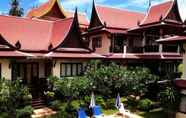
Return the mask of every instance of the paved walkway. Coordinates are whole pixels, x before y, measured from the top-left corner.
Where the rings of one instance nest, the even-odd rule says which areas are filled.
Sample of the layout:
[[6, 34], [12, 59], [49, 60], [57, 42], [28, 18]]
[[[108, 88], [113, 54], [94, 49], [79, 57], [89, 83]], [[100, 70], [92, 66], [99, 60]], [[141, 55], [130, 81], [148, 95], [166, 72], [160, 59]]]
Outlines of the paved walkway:
[[51, 109], [47, 107], [39, 109], [35, 109], [33, 114], [32, 117], [33, 118], [39, 118], [49, 116], [56, 114], [56, 112]]

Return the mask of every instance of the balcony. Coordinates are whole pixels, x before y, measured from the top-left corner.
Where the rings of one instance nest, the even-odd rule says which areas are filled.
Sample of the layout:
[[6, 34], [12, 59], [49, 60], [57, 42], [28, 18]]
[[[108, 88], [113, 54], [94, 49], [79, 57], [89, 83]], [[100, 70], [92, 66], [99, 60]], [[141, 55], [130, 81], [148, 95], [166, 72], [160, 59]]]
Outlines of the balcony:
[[111, 53], [123, 53], [123, 46], [113, 46], [115, 47], [111, 46], [110, 45], [110, 49], [109, 49]]
[[132, 53], [137, 53], [150, 52], [159, 52], [159, 45], [147, 45], [143, 47], [133, 47], [132, 49]]
[[178, 46], [174, 45], [163, 45], [163, 52], [178, 52]]

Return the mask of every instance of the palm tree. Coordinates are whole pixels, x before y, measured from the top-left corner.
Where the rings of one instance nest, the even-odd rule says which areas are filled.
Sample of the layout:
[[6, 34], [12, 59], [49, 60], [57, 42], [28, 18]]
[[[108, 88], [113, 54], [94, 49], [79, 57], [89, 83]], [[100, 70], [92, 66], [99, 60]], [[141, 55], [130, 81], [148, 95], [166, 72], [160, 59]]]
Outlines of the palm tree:
[[11, 0], [10, 4], [11, 6], [10, 10], [9, 11], [9, 15], [15, 16], [19, 16], [19, 17], [23, 16], [24, 12], [23, 8], [20, 8], [19, 5], [19, 0]]

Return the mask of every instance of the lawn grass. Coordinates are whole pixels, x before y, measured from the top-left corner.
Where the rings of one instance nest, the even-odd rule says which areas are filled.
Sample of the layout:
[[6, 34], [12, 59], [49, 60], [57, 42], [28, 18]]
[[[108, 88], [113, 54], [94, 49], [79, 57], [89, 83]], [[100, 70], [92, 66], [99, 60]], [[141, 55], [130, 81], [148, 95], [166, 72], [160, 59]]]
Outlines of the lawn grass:
[[116, 109], [109, 109], [107, 110], [103, 110], [103, 114], [108, 115], [112, 115], [118, 112], [118, 110]]
[[157, 109], [156, 109], [149, 112], [138, 112], [137, 114], [145, 118], [168, 118], [166, 114], [166, 112], [165, 114], [161, 108]]

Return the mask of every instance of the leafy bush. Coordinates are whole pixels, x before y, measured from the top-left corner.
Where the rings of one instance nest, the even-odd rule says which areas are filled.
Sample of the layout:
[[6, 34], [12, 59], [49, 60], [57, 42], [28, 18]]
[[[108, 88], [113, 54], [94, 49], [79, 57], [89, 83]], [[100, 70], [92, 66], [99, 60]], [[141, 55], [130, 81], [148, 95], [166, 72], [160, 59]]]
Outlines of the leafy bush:
[[62, 102], [59, 100], [54, 100], [56, 101], [52, 101], [50, 104], [50, 108], [52, 108], [54, 110], [60, 110], [61, 106], [63, 106]]
[[113, 63], [109, 65], [98, 64], [100, 65], [95, 70], [95, 65], [91, 70], [90, 66], [85, 76], [91, 80], [92, 80], [91, 89], [97, 91], [95, 92], [103, 96], [110, 97], [114, 97], [115, 93], [118, 92], [122, 95], [140, 95], [146, 92], [149, 83], [156, 82], [159, 78], [151, 73], [149, 69], [145, 68], [138, 67], [134, 68], [128, 68], [119, 66]]
[[152, 110], [153, 102], [149, 99], [142, 99], [144, 100], [140, 100], [138, 104], [138, 108], [141, 110], [146, 111], [150, 111], [151, 108]]
[[160, 101], [162, 105], [165, 109], [173, 110], [176, 109], [180, 99], [179, 98], [179, 94], [177, 90], [175, 88], [167, 86], [165, 89], [160, 92]]
[[17, 113], [16, 114], [16, 109], [21, 109], [26, 107], [27, 106], [31, 105], [32, 96], [31, 95], [29, 92], [28, 88], [21, 84], [20, 81], [8, 81], [4, 79], [0, 79], [0, 112], [5, 112], [7, 113], [9, 117], [15, 117]]
[[106, 108], [106, 105], [105, 101], [102, 96], [97, 96], [96, 99], [96, 104], [100, 105], [102, 108]]
[[30, 118], [30, 116], [31, 116], [33, 112], [33, 108], [31, 106], [27, 106], [21, 109], [16, 110], [16, 118]]
[[74, 98], [81, 98], [87, 95], [89, 92], [90, 91], [89, 88], [90, 83], [91, 83], [89, 79], [84, 77], [71, 77], [73, 78], [68, 79], [70, 78], [59, 79], [59, 78], [54, 80], [51, 82], [53, 87], [53, 90], [59, 99], [66, 98], [67, 100]]
[[104, 109], [112, 109], [116, 107], [114, 107], [115, 105], [115, 99], [113, 98], [109, 99], [107, 99], [106, 102], [106, 108]]

